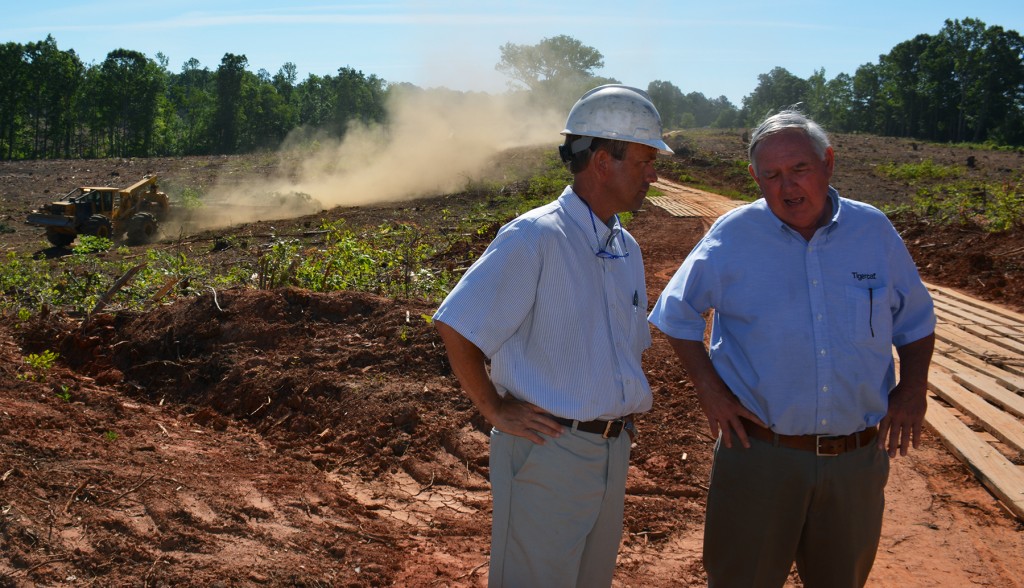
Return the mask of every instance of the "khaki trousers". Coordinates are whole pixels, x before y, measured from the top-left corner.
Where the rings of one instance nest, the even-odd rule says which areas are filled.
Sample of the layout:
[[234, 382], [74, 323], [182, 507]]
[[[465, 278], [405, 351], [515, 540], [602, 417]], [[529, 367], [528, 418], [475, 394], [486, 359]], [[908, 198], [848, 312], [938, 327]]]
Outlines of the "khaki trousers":
[[598, 587], [611, 585], [618, 549], [621, 541], [626, 477], [630, 450], [630, 438], [625, 432], [617, 438], [605, 439], [600, 435], [566, 429], [559, 438], [546, 437], [544, 446], [493, 429], [491, 436], [490, 471], [493, 499], [493, 515], [489, 586], [493, 588], [544, 587]]
[[806, 588], [859, 588], [865, 584], [872, 567], [880, 536], [884, 506], [884, 492], [889, 470], [888, 455], [873, 444], [833, 457], [818, 457], [813, 452], [773, 446], [769, 443], [751, 438], [751, 448], [745, 449], [737, 443], [730, 449], [717, 442], [708, 499], [704, 541], [704, 561], [711, 588], [734, 587], [783, 587], [794, 560]]

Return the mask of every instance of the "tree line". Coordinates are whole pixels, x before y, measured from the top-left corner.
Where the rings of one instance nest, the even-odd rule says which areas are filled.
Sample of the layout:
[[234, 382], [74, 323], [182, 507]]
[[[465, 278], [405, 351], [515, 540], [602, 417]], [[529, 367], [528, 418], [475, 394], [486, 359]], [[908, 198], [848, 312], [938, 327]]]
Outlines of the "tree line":
[[230, 154], [277, 147], [292, 130], [306, 125], [340, 137], [351, 121], [382, 122], [385, 118], [384, 102], [390, 86], [381, 78], [347, 67], [340, 68], [336, 75], [311, 75], [297, 84], [297, 67], [289, 61], [274, 76], [263, 70], [250, 73], [246, 56], [227, 53], [213, 72], [193, 58], [184, 63], [179, 74], [168, 70], [166, 58], [159, 52], [154, 60], [137, 51], [118, 49], [110, 52], [101, 64], [85, 65], [73, 50], [60, 50], [51, 35], [43, 41], [23, 44], [9, 42], [0, 46], [0, 159], [131, 157], [136, 156]]
[[[167, 58], [158, 53], [154, 59], [128, 49], [113, 50], [100, 64], [84, 64], [73, 50], [61, 50], [51, 35], [41, 42], [0, 44], [0, 159], [77, 158], [225, 154], [275, 148], [296, 128], [310, 128], [340, 138], [353, 121], [369, 124], [387, 122], [386, 99], [396, 88], [416, 88], [410, 84], [395, 84], [346, 66], [333, 75], [311, 75], [298, 82], [296, 64], [286, 63], [273, 75], [262, 69], [252, 74], [246, 56], [227, 53], [214, 71], [189, 58], [177, 73], [169, 70]], [[1024, 40], [1019, 33], [970, 19], [948, 20], [936, 35], [922, 34], [897, 45], [875, 63], [862, 64], [853, 75], [842, 73], [829, 80], [823, 68], [804, 80], [779, 66], [759, 76], [756, 88], [736, 107], [725, 97], [709, 98], [698, 92], [685, 93], [671, 82], [655, 80], [647, 88], [667, 128], [751, 126], [770, 112], [796, 104], [833, 132], [858, 132], [950, 142], [987, 142], [1004, 145], [1024, 146]], [[616, 80], [595, 75], [604, 64], [601, 52], [562, 34], [531, 45], [504, 44], [496, 69], [510, 77], [510, 90], [528, 93], [537, 101], [566, 107], [587, 88]]]

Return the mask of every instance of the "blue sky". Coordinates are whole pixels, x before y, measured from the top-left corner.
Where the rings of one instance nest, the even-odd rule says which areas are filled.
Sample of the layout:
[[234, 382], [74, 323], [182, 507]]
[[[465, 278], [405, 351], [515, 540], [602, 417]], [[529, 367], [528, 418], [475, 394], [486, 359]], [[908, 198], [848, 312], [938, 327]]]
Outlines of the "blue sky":
[[504, 90], [506, 78], [494, 70], [503, 43], [534, 44], [545, 38], [565, 33], [602, 52], [606, 66], [596, 73], [644, 88], [653, 80], [669, 80], [685, 92], [700, 91], [710, 98], [724, 95], [736, 105], [757, 86], [757, 76], [779, 65], [804, 79], [823, 66], [829, 79], [842, 72], [853, 74], [859, 65], [876, 61], [896, 44], [922, 33], [936, 34], [946, 19], [977, 18], [988, 24], [1024, 32], [1024, 4], [1018, 0], [926, 1], [903, 0], [839, 2], [783, 0], [768, 3], [740, 0], [728, 2], [676, 0], [566, 2], [527, 0], [502, 2], [479, 0], [340, 2], [309, 0], [291, 3], [256, 0], [192, 0], [152, 3], [135, 0], [4, 0], [0, 22], [0, 42], [31, 42], [53, 35], [61, 49], [74, 49], [86, 63], [100, 63], [109, 51], [119, 48], [138, 50], [153, 58], [160, 51], [169, 59], [168, 68], [176, 72], [192, 56], [213, 70], [226, 52], [246, 55], [250, 71], [265, 69], [273, 74], [286, 62], [295, 62], [300, 76], [332, 74], [344, 65], [396, 82], [494, 92]]

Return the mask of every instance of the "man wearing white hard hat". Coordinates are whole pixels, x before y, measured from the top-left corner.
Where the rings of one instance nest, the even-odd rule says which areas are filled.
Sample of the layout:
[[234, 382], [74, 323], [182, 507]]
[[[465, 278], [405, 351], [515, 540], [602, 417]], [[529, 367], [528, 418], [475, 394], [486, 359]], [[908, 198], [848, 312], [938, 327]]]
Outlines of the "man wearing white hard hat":
[[434, 319], [459, 383], [492, 427], [490, 469], [493, 511], [489, 586], [610, 587], [622, 533], [626, 471], [635, 428], [632, 417], [651, 408], [652, 395], [641, 365], [641, 354], [650, 344], [643, 260], [637, 242], [619, 223], [617, 213], [639, 210], [650, 185], [658, 179], [653, 165], [658, 153], [673, 153], [662, 140], [660, 115], [645, 92], [623, 85], [603, 85], [584, 94], [569, 112], [560, 153], [574, 180], [555, 201], [525, 213], [504, 226], [435, 313]]

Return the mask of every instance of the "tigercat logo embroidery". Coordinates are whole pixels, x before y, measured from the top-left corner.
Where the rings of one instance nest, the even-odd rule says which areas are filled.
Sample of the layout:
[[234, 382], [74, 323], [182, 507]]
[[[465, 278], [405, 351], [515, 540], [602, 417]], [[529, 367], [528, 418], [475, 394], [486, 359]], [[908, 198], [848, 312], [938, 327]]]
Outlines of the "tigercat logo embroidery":
[[872, 280], [876, 279], [876, 273], [864, 274], [866, 273], [851, 272], [854, 278], [859, 281], [868, 280]]

